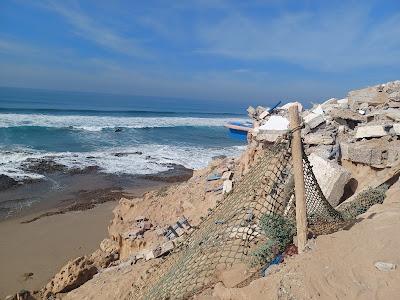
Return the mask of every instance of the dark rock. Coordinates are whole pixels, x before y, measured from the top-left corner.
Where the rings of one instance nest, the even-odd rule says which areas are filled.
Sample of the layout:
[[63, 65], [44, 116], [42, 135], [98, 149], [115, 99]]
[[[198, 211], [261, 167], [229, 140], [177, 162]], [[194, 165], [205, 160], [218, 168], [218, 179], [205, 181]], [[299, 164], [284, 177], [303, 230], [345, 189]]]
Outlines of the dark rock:
[[25, 170], [32, 172], [41, 174], [45, 173], [49, 173], [60, 172], [64, 171], [67, 169], [64, 165], [57, 163], [50, 159], [28, 159], [24, 167]]
[[14, 187], [18, 185], [18, 181], [17, 181], [10, 177], [6, 175], [2, 174], [0, 174], [0, 191], [6, 190], [10, 188]]
[[85, 174], [86, 174], [99, 171], [100, 167], [98, 166], [89, 166], [82, 169], [78, 168], [74, 168], [69, 170], [68, 173], [72, 175]]
[[122, 132], [122, 128], [118, 128], [114, 130], [116, 131], [114, 132]]
[[181, 165], [173, 164], [168, 166], [172, 168], [169, 170], [165, 171], [154, 174], [142, 175], [138, 177], [142, 178], [156, 181], [169, 182], [169, 183], [180, 182], [185, 181], [191, 178], [193, 174], [193, 170], [185, 167]]
[[227, 156], [225, 155], [216, 155], [218, 156], [214, 156], [213, 155], [212, 160], [221, 160], [227, 158]]
[[144, 154], [140, 151], [137, 151], [133, 152], [122, 152], [114, 153], [113, 155], [117, 157], [123, 157], [131, 155], [140, 155]]

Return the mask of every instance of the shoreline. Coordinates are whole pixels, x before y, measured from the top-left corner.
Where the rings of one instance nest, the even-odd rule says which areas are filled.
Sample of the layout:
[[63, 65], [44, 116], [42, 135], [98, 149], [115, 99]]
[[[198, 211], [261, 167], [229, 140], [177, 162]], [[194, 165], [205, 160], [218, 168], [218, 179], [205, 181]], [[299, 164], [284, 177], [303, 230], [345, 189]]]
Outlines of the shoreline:
[[[141, 176], [112, 176], [96, 172], [86, 174], [58, 176], [63, 184], [67, 182], [74, 185], [58, 191], [50, 191], [41, 204], [27, 209], [20, 213], [8, 218], [0, 220], [0, 254], [2, 267], [0, 271], [0, 299], [21, 289], [38, 290], [44, 286], [59, 270], [64, 264], [70, 260], [83, 255], [88, 255], [98, 248], [101, 241], [108, 236], [108, 226], [113, 217], [112, 211], [122, 197], [133, 198], [142, 196], [147, 192], [157, 190], [175, 183], [187, 180], [193, 171], [177, 165], [174, 169], [156, 174]], [[44, 193], [39, 188], [41, 184], [33, 183], [23, 187], [23, 193], [27, 194], [33, 190], [39, 193]], [[49, 200], [50, 196], [59, 198]], [[81, 189], [86, 186], [86, 190]], [[119, 183], [118, 187], [115, 183]]]

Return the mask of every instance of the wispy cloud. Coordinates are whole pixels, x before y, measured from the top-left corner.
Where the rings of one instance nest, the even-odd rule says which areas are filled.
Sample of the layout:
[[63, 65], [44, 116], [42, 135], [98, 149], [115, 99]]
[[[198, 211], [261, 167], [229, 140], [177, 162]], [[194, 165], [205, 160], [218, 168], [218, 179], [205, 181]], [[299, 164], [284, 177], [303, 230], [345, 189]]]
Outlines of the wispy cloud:
[[400, 46], [399, 42], [400, 20], [398, 15], [371, 26], [369, 17], [370, 11], [368, 5], [360, 7], [353, 7], [347, 6], [316, 13], [311, 11], [280, 14], [274, 17], [261, 19], [248, 16], [242, 12], [231, 13], [215, 24], [211, 23], [200, 25], [199, 31], [204, 47], [195, 51], [198, 53], [228, 57], [233, 59], [263, 61], [279, 60], [294, 64], [300, 65], [308, 69], [312, 69], [328, 71], [342, 71], [350, 68], [367, 66], [396, 64], [400, 66], [399, 54]]
[[77, 35], [85, 39], [94, 43], [103, 48], [130, 56], [144, 58], [151, 58], [152, 56], [151, 52], [143, 47], [139, 42], [133, 38], [124, 36], [115, 30], [105, 26], [90, 16], [81, 11], [78, 6], [73, 7], [65, 5], [65, 2], [57, 1], [48, 1], [44, 3], [44, 7], [55, 12], [67, 20], [68, 23], [73, 26], [73, 32]]

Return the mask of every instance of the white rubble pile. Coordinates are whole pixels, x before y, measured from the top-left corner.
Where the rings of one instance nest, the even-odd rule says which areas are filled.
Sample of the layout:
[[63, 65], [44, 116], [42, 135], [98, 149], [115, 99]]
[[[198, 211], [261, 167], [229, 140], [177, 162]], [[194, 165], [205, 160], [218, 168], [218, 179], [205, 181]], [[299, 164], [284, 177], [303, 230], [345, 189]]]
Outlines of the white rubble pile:
[[310, 156], [310, 160], [314, 166], [313, 170], [324, 194], [330, 203], [334, 206], [339, 204], [343, 195], [344, 188], [351, 178], [350, 173], [340, 166], [346, 161], [356, 164], [361, 164], [380, 169], [391, 167], [400, 161], [400, 80], [348, 92], [347, 98], [339, 99], [332, 98], [305, 111], [300, 103], [294, 102], [285, 104], [272, 110], [260, 106], [256, 108], [248, 107], [249, 117], [253, 120], [254, 128], [249, 135], [249, 148], [256, 149], [263, 149], [273, 143], [284, 134], [289, 132], [289, 123], [288, 108], [292, 105], [298, 105], [303, 121], [302, 136], [306, 154]]

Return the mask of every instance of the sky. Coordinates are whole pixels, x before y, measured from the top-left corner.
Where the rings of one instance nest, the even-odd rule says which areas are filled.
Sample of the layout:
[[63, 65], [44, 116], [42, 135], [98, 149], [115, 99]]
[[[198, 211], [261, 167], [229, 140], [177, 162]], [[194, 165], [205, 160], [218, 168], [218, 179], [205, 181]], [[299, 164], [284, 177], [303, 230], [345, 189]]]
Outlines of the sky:
[[206, 0], [148, 0], [144, 1], [72, 0], [64, 1], [0, 0], [0, 86], [22, 87], [74, 91], [89, 91], [121, 94], [225, 101], [230, 104], [242, 101], [274, 103], [278, 100], [294, 100], [317, 102], [333, 97], [344, 97], [349, 90], [400, 79], [400, 1], [299, 1], [256, 0], [250, 1]]

